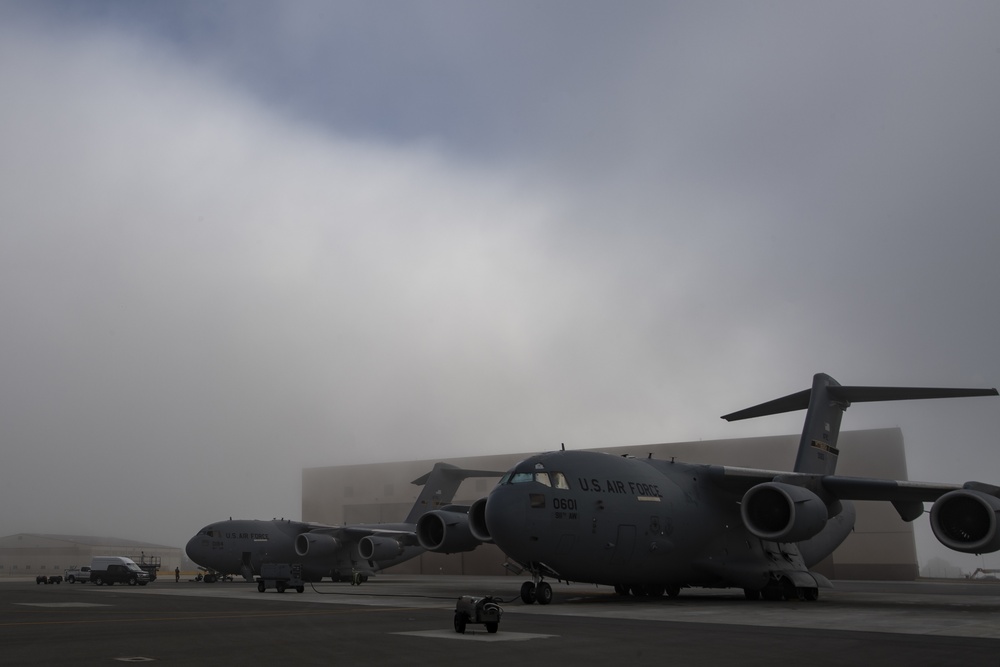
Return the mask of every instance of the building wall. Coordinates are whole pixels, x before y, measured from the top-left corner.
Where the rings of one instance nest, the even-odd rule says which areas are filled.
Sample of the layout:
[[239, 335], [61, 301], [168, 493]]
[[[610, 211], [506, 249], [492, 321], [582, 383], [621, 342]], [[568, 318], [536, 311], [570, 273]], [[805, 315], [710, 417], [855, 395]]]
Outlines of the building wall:
[[[399, 522], [405, 517], [421, 489], [409, 483], [432, 469], [435, 460], [303, 469], [302, 520], [329, 524]], [[856, 529], [838, 550], [815, 569], [829, 577], [844, 579], [917, 579], [918, 569], [912, 524], [903, 522], [888, 503], [859, 502]], [[678, 461], [783, 470], [790, 469], [795, 459], [799, 435], [645, 445], [601, 449], [609, 453], [668, 459], [674, 456]], [[837, 473], [845, 475], [907, 480], [902, 432], [897, 428], [841, 432], [838, 446], [841, 452]], [[483, 545], [470, 553], [447, 555], [428, 553], [388, 570], [400, 574], [505, 574], [503, 553], [493, 545]], [[497, 471], [497, 477], [464, 480], [453, 502], [467, 505], [487, 495], [502, 473], [531, 454], [518, 454], [446, 459], [447, 463], [466, 468]]]
[[115, 544], [113, 539], [103, 544], [88, 537], [86, 543], [53, 536], [26, 534], [17, 534], [0, 538], [0, 577], [34, 576], [39, 574], [60, 575], [71, 566], [89, 565], [95, 556], [126, 556], [139, 563], [154, 556], [161, 558], [161, 573], [172, 572], [181, 562], [181, 548], [131, 542]]

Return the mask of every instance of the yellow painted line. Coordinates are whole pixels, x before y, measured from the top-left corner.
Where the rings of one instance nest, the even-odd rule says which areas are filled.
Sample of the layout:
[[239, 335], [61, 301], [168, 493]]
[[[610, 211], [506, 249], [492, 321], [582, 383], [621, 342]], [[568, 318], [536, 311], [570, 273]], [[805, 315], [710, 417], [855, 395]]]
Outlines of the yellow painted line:
[[[362, 610], [358, 609], [291, 612], [277, 612], [273, 613], [265, 612], [223, 613], [215, 615], [196, 615], [141, 618], [122, 617], [94, 619], [0, 622], [1, 627], [90, 624], [115, 623], [132, 623], [203, 620], [244, 619], [334, 615], [391, 612], [405, 611], [412, 612], [432, 610], [409, 607], [375, 607]], [[129, 612], [119, 611], [115, 614], [125, 614]]]

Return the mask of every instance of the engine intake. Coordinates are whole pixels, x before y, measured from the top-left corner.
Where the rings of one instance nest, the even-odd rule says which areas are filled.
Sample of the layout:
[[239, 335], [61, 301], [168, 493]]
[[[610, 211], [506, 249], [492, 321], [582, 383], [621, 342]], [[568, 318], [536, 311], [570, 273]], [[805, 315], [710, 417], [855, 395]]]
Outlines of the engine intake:
[[956, 551], [975, 554], [990, 553], [1000, 550], [1000, 533], [997, 528], [1000, 509], [1000, 498], [975, 490], [963, 489], [949, 492], [940, 497], [932, 506], [930, 520], [933, 533], [942, 544]]
[[362, 538], [358, 543], [358, 551], [362, 559], [378, 561], [389, 560], [400, 556], [403, 552], [403, 547], [396, 539], [385, 537], [368, 535]]
[[777, 482], [767, 482], [755, 486], [748, 490], [743, 497], [740, 510], [743, 523], [749, 532], [760, 539], [777, 542], [797, 542], [810, 539], [822, 531], [829, 517], [829, 513], [825, 504], [816, 494], [806, 488]]
[[452, 553], [470, 551], [476, 548], [482, 542], [470, 533], [469, 515], [465, 513], [441, 510], [435, 510], [422, 515], [419, 519], [416, 526], [416, 532], [419, 543], [426, 550], [439, 553]]
[[469, 526], [471, 535], [482, 543], [493, 543], [492, 537], [486, 523], [485, 514], [487, 498], [481, 498], [472, 504], [469, 511]]
[[341, 547], [341, 543], [335, 538], [329, 535], [313, 533], [302, 533], [296, 536], [294, 544], [296, 554], [301, 557], [307, 557], [321, 559], [328, 558], [332, 558]]

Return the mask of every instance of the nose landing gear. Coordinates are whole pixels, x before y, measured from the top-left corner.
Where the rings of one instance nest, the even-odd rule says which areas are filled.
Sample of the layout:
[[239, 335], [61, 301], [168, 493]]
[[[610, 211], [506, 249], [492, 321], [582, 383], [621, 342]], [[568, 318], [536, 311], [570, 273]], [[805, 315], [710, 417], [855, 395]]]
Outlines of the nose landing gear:
[[552, 600], [553, 594], [551, 585], [544, 581], [543, 582], [539, 576], [537, 585], [534, 581], [523, 582], [520, 591], [520, 596], [524, 604], [532, 604], [536, 602], [541, 605], [548, 605]]

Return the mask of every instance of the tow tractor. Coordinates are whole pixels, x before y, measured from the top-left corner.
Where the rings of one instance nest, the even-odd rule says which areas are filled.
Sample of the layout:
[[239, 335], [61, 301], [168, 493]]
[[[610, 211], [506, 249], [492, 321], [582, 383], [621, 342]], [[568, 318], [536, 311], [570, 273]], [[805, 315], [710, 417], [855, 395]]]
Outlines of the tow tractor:
[[302, 568], [301, 564], [273, 563], [261, 564], [260, 575], [257, 580], [259, 592], [263, 593], [268, 588], [274, 588], [280, 593], [284, 593], [287, 588], [293, 588], [299, 593], [303, 593], [305, 589], [301, 574]]
[[461, 596], [457, 602], [454, 619], [454, 628], [457, 633], [464, 634], [468, 623], [484, 624], [488, 633], [492, 634], [497, 632], [502, 612], [499, 599], [488, 596], [481, 597], [467, 596]]

